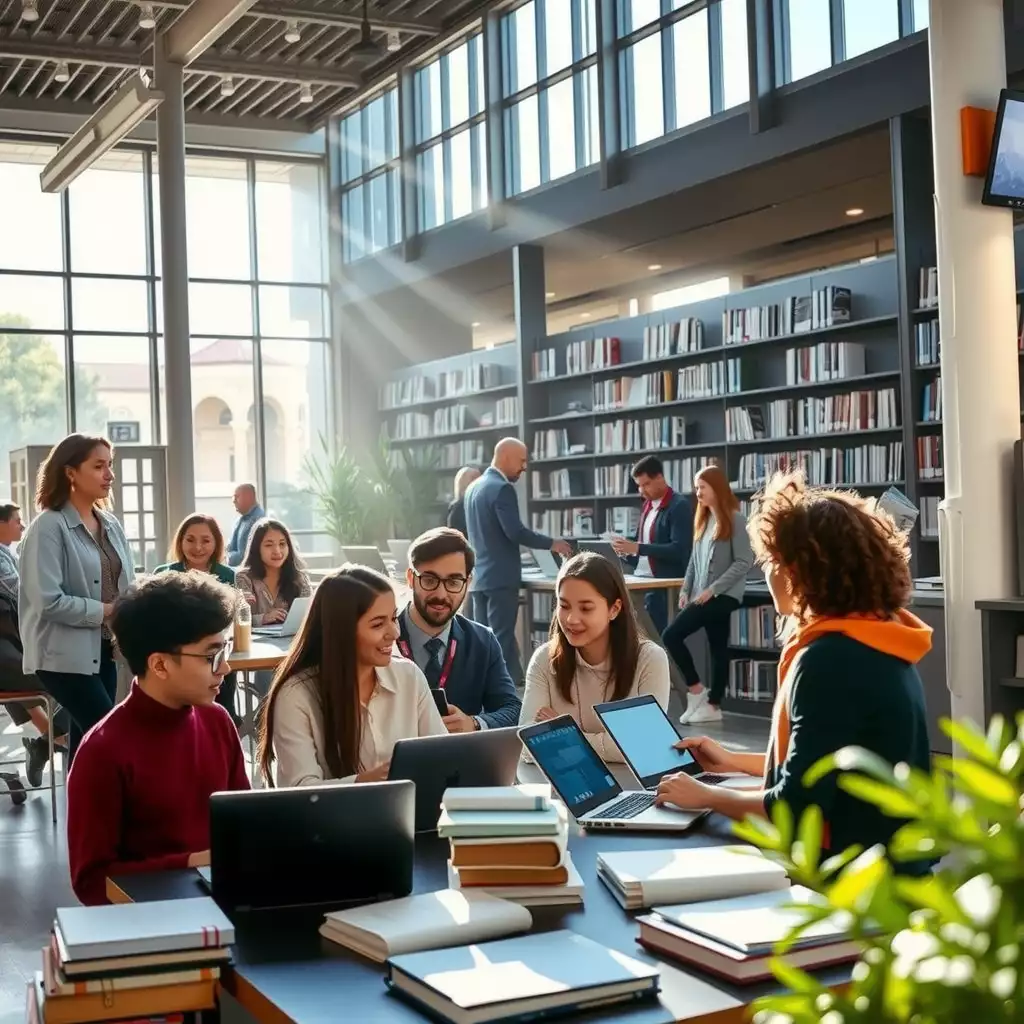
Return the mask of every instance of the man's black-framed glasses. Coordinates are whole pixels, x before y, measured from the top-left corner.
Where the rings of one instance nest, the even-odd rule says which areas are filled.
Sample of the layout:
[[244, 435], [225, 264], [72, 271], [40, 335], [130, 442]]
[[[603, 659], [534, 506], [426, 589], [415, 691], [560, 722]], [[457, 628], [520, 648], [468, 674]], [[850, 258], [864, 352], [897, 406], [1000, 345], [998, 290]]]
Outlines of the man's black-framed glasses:
[[466, 576], [456, 575], [441, 577], [431, 572], [422, 573], [414, 569], [413, 572], [424, 591], [434, 592], [443, 584], [446, 591], [451, 594], [458, 594], [466, 587], [467, 581]]
[[233, 648], [233, 641], [229, 638], [222, 646], [212, 653], [208, 654], [201, 654], [192, 652], [178, 651], [176, 655], [198, 658], [202, 658], [207, 661], [213, 674], [220, 674], [229, 671], [229, 661]]

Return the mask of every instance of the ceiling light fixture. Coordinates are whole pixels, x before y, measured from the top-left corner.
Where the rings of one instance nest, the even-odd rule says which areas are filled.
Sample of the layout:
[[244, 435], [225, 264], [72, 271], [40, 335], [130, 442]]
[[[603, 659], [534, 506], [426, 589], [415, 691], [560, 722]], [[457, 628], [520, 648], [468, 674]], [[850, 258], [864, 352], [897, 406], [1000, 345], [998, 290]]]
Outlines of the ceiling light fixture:
[[229, 97], [234, 95], [235, 91], [235, 84], [231, 75], [223, 77], [220, 84], [220, 95], [223, 97]]
[[388, 32], [387, 39], [387, 51], [393, 53], [400, 51], [402, 44], [400, 33], [396, 30], [392, 30]]
[[70, 79], [70, 73], [68, 63], [65, 61], [61, 61], [57, 63], [54, 75], [54, 80], [59, 83], [67, 83]]
[[590, 319], [592, 314], [585, 312], [580, 314], [580, 318], [583, 319]]
[[848, 217], [854, 218], [862, 216], [865, 212], [863, 208], [854, 207], [846, 210], [845, 212]]
[[153, 3], [142, 3], [139, 18], [138, 27], [143, 30], [150, 30], [156, 28], [156, 21]]
[[548, 291], [550, 292], [546, 292], [546, 298], [548, 299], [552, 299], [556, 297], [556, 293], [552, 291]]
[[376, 60], [380, 55], [380, 45], [372, 38], [372, 29], [368, 14], [368, 0], [363, 1], [363, 14], [360, 31], [360, 39], [345, 53], [349, 58], [366, 62]]
[[28, 22], [34, 22], [39, 19], [38, 4], [38, 0], [22, 0], [21, 20]]
[[471, 327], [475, 328], [479, 328], [482, 324], [479, 322], [472, 322]]
[[662, 269], [662, 264], [659, 263], [649, 264], [647, 269], [652, 272], [657, 271]]
[[302, 83], [300, 90], [300, 94], [299, 99], [302, 104], [311, 104], [313, 101], [312, 87], [310, 83]]
[[300, 41], [301, 36], [297, 20], [293, 19], [287, 22], [286, 30], [284, 36], [285, 41], [289, 43], [296, 43]]

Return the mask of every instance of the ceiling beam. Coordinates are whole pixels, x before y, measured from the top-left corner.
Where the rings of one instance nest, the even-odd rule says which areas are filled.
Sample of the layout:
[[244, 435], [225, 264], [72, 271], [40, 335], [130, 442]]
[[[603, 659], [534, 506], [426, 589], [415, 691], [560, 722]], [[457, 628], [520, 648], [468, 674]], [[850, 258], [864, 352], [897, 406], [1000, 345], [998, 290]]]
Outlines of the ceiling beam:
[[[290, 64], [283, 62], [255, 62], [208, 53], [193, 62], [188, 70], [199, 73], [241, 76], [269, 81], [304, 83], [327, 86], [354, 87], [362, 84], [361, 78], [349, 72], [333, 67], [302, 63]], [[79, 46], [52, 41], [0, 38], [0, 58], [23, 60], [67, 61], [88, 66], [133, 69], [152, 66], [152, 49], [124, 49], [116, 47]]]
[[169, 61], [189, 66], [208, 49], [228, 29], [247, 13], [257, 0], [194, 0], [163, 34], [164, 57]]

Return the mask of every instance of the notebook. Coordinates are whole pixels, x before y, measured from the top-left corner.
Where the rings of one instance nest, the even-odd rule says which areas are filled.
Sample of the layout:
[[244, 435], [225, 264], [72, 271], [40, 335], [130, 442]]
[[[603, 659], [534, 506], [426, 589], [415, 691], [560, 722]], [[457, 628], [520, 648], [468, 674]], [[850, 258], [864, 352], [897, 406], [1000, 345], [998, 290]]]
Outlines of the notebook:
[[438, 823], [438, 835], [443, 838], [502, 836], [557, 836], [565, 827], [566, 820], [564, 807], [560, 809], [560, 805], [552, 805], [545, 810], [523, 811], [450, 811], [442, 809]]
[[[571, 855], [567, 853], [564, 860], [564, 864], [568, 877], [564, 884], [489, 885], [482, 889], [491, 895], [527, 906], [577, 905], [583, 902], [584, 882], [572, 860]], [[462, 884], [461, 872], [449, 862], [448, 869], [449, 886], [453, 889], [460, 889]]]
[[386, 982], [392, 991], [449, 1024], [487, 1024], [492, 1021], [513, 1021], [580, 1012], [597, 1003], [603, 1006], [655, 997], [659, 989], [660, 968], [638, 961], [573, 932], [560, 930], [482, 944], [394, 957], [389, 962]]
[[448, 889], [327, 914], [319, 932], [322, 936], [378, 962], [383, 962], [390, 956], [497, 938], [530, 929], [533, 923], [531, 913], [523, 907], [481, 891], [459, 892]]
[[789, 884], [785, 869], [748, 846], [721, 846], [685, 849], [643, 850], [597, 854], [597, 874], [625, 909], [636, 909], [660, 903], [685, 903], [696, 900], [706, 901], [786, 888]]
[[442, 807], [448, 811], [546, 811], [551, 805], [551, 785], [538, 783], [506, 786], [491, 786], [456, 788], [447, 789], [443, 794]]

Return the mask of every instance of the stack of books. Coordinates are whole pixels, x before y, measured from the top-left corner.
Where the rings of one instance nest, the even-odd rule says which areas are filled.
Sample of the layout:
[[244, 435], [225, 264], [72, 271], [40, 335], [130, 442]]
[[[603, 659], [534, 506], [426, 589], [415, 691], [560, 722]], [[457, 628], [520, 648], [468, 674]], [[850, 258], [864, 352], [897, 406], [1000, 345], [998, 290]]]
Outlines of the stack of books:
[[567, 850], [567, 813], [564, 805], [552, 799], [548, 784], [452, 789], [445, 791], [437, 834], [451, 842], [451, 857], [448, 864], [449, 885], [454, 890], [478, 890], [526, 906], [582, 904], [584, 885]]
[[[773, 977], [769, 964], [776, 944], [786, 937], [805, 916], [798, 905], [823, 903], [823, 897], [801, 886], [727, 899], [656, 907], [652, 914], [640, 917], [640, 943], [658, 955], [707, 971], [734, 983], [745, 984]], [[861, 951], [861, 944], [851, 939], [841, 920], [831, 916], [806, 929], [785, 957], [787, 963], [809, 971], [857, 959]]]
[[42, 950], [42, 968], [27, 988], [27, 1019], [34, 1024], [84, 1024], [88, 1022], [159, 1017], [214, 1009], [221, 966], [228, 962], [235, 929], [211, 898], [200, 898], [95, 907], [58, 908], [49, 946]]

